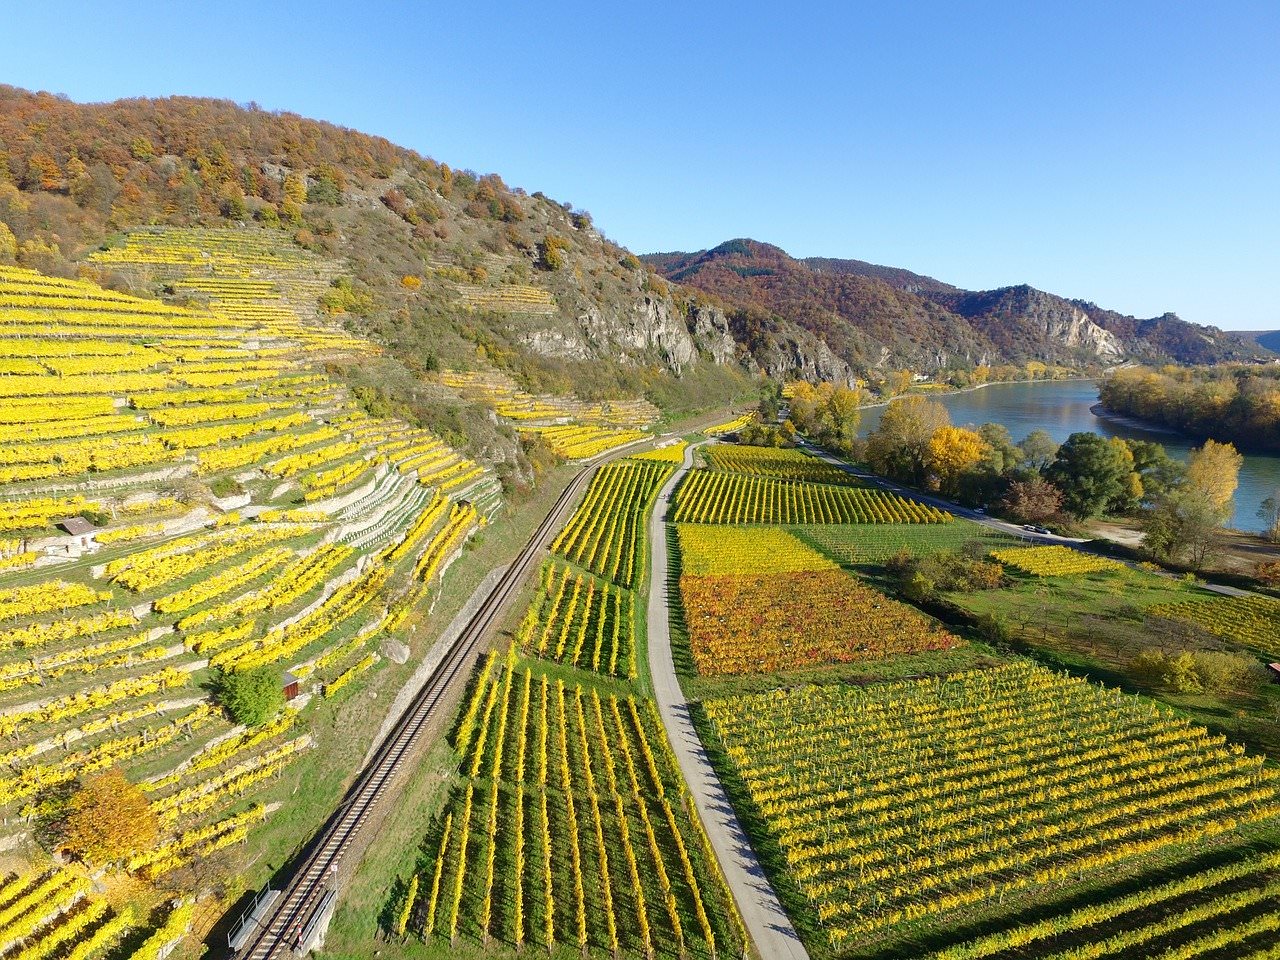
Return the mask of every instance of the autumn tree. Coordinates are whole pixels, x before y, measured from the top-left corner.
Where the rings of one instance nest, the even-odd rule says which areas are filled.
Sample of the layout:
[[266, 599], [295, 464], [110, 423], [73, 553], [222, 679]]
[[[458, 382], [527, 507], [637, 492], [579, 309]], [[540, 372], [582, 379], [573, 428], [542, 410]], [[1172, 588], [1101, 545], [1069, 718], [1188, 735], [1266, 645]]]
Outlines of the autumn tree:
[[885, 396], [894, 397], [902, 395], [910, 389], [914, 381], [914, 373], [909, 370], [896, 370], [887, 374], [883, 383], [882, 389]]
[[1176, 561], [1186, 560], [1193, 569], [1201, 570], [1217, 549], [1222, 527], [1231, 517], [1239, 470], [1244, 460], [1231, 443], [1223, 444], [1210, 440], [1191, 454], [1182, 483], [1165, 495], [1149, 514], [1145, 526], [1144, 545], [1157, 556]]
[[990, 453], [991, 447], [984, 438], [974, 431], [952, 426], [943, 426], [934, 431], [927, 443], [926, 468], [931, 476], [936, 479], [940, 491], [946, 496], [955, 496], [962, 475], [977, 466]]
[[129, 782], [117, 767], [88, 778], [71, 798], [68, 812], [62, 825], [61, 842], [63, 847], [75, 856], [85, 861], [100, 864], [123, 859], [145, 849], [155, 842], [159, 829], [158, 820], [145, 795], [137, 786]]
[[1063, 504], [1063, 497], [1061, 491], [1051, 483], [1039, 476], [1033, 476], [1025, 480], [1015, 480], [1011, 482], [1001, 504], [1003, 512], [1008, 516], [1021, 523], [1043, 524], [1051, 520], [1061, 512]]
[[18, 246], [17, 240], [7, 224], [0, 220], [0, 264], [13, 264], [17, 258]]
[[790, 419], [797, 429], [825, 447], [846, 455], [854, 451], [861, 419], [862, 394], [860, 390], [825, 382], [815, 386], [806, 382], [800, 382], [795, 385], [790, 402]]
[[1203, 493], [1210, 503], [1223, 514], [1224, 520], [1230, 515], [1234, 496], [1238, 483], [1239, 471], [1243, 463], [1243, 458], [1232, 443], [1219, 443], [1211, 439], [1192, 453], [1187, 465], [1185, 477], [1186, 486]]
[[926, 475], [929, 441], [937, 430], [950, 424], [949, 414], [943, 404], [917, 396], [892, 401], [885, 410], [877, 427], [867, 438], [865, 456], [870, 465], [879, 473], [912, 483], [920, 483]]

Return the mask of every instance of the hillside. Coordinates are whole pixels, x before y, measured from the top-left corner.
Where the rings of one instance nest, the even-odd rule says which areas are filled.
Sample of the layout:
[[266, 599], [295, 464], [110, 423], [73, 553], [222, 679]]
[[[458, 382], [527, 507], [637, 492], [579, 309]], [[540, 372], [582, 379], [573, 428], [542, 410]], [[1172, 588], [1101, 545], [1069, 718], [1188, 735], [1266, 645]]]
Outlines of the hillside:
[[[775, 247], [742, 239], [699, 253], [636, 257], [604, 236], [586, 212], [507, 184], [498, 176], [457, 169], [374, 136], [285, 113], [215, 100], [177, 97], [89, 104], [0, 85], [0, 260], [67, 277], [85, 276], [119, 292], [199, 300], [199, 291], [167, 289], [161, 271], [139, 269], [93, 253], [121, 244], [123, 233], [141, 225], [228, 227], [271, 233], [335, 264], [328, 289], [316, 291], [327, 316], [388, 348], [382, 360], [343, 372], [354, 384], [374, 387], [424, 425], [446, 431], [476, 454], [491, 446], [491, 430], [463, 406], [440, 405], [417, 388], [422, 374], [444, 369], [470, 369], [509, 376], [523, 390], [577, 394], [585, 402], [644, 397], [673, 413], [712, 406], [745, 391], [753, 375], [845, 380], [879, 369], [953, 370], [1037, 361], [1069, 367], [1127, 359], [1205, 362], [1255, 353], [1237, 341], [1169, 316], [1140, 320], [1023, 286], [975, 293], [909, 271], [852, 260], [792, 258]], [[525, 481], [530, 469], [510, 446], [498, 455]]]
[[[1063, 365], [1107, 364], [1134, 359], [1198, 363], [1247, 358], [1253, 352], [1220, 330], [1190, 324], [1171, 314], [1148, 319], [1128, 317], [1081, 300], [1071, 300], [1023, 285], [988, 291], [968, 291], [907, 270], [851, 260], [824, 258], [794, 259], [775, 246], [741, 238], [698, 253], [653, 254], [642, 258], [667, 278], [719, 297], [727, 304], [736, 335], [747, 342], [766, 367], [784, 364], [786, 338], [816, 337], [828, 344], [838, 359], [855, 369], [891, 365], [938, 369], [1034, 361]], [[769, 348], [760, 339], [772, 339], [772, 362]]]
[[1257, 344], [1271, 351], [1280, 352], [1280, 330], [1276, 331], [1233, 331], [1231, 335], [1241, 339], [1250, 345]]
[[[498, 175], [457, 170], [377, 137], [288, 114], [216, 100], [177, 97], [88, 104], [0, 85], [0, 260], [67, 277], [80, 275], [87, 255], [137, 225], [259, 227], [340, 264], [343, 287], [327, 292], [324, 309], [348, 330], [379, 339], [414, 374], [446, 367], [500, 368], [529, 388], [585, 392], [585, 399], [612, 399], [645, 393], [669, 406], [711, 405], [741, 390], [747, 380], [723, 315], [696, 292], [671, 287], [595, 227], [588, 213], [505, 184]], [[166, 292], [153, 275], [100, 262], [87, 275], [113, 289], [145, 295]]]

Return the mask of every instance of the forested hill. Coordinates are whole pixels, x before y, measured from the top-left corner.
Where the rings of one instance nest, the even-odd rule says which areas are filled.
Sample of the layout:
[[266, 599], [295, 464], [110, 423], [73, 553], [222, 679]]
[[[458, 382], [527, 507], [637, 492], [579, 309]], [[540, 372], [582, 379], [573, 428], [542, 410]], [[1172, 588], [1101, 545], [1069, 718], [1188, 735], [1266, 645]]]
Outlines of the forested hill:
[[839, 357], [856, 367], [881, 362], [897, 362], [926, 367], [1035, 360], [1061, 364], [1114, 363], [1132, 359], [1200, 363], [1247, 358], [1261, 351], [1213, 328], [1189, 324], [1173, 314], [1147, 319], [1129, 317], [1082, 300], [1071, 300], [1024, 285], [988, 291], [968, 291], [908, 270], [852, 260], [825, 258], [794, 259], [776, 246], [740, 238], [698, 253], [662, 253], [642, 257], [670, 280], [691, 285], [724, 299], [749, 339], [771, 324], [792, 323], [825, 340]]
[[[382, 138], [297, 116], [219, 100], [176, 97], [81, 105], [53, 95], [0, 86], [0, 260], [68, 276], [85, 271], [84, 256], [128, 228], [151, 224], [255, 227], [279, 231], [304, 247], [344, 264], [352, 283], [328, 302], [353, 329], [386, 342], [411, 367], [497, 365], [534, 388], [630, 397], [647, 390], [658, 399], [706, 401], [740, 390], [747, 377], [723, 315], [694, 290], [673, 288], [596, 228], [589, 213], [506, 184], [500, 176], [456, 169]], [[97, 273], [91, 279], [128, 290], [134, 277]]]
[[339, 265], [338, 285], [323, 307], [348, 327], [388, 345], [406, 376], [379, 375], [379, 384], [412, 384], [414, 373], [441, 367], [497, 367], [533, 391], [578, 392], [586, 401], [645, 395], [667, 409], [705, 407], [741, 393], [752, 374], [849, 381], [870, 371], [951, 369], [1036, 360], [1067, 365], [1132, 359], [1200, 361], [1247, 356], [1259, 349], [1169, 316], [1141, 321], [1023, 287], [975, 294], [914, 273], [850, 260], [794, 260], [778, 248], [736, 240], [704, 253], [654, 256], [646, 263], [606, 237], [587, 212], [505, 183], [500, 176], [462, 170], [370, 135], [285, 113], [218, 100], [177, 97], [81, 105], [58, 96], [0, 86], [0, 261], [87, 279], [138, 295], [171, 295], [153, 278], [97, 266], [86, 259], [96, 248], [121, 242], [122, 232], [144, 225], [239, 227], [275, 232]]

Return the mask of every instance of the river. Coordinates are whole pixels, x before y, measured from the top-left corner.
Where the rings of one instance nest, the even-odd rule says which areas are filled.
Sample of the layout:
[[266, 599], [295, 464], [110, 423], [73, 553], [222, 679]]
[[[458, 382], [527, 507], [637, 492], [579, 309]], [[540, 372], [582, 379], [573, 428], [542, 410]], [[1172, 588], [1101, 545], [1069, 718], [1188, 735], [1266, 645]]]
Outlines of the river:
[[[1017, 443], [1033, 430], [1042, 427], [1059, 443], [1075, 432], [1090, 431], [1103, 435], [1156, 441], [1162, 444], [1171, 456], [1185, 460], [1195, 443], [1182, 435], [1155, 429], [1144, 429], [1099, 418], [1090, 410], [1098, 401], [1097, 389], [1093, 381], [1075, 380], [990, 385], [979, 389], [934, 397], [948, 408], [953, 423], [960, 426], [974, 426], [986, 422], [1000, 423], [1006, 426]], [[1232, 525], [1238, 529], [1257, 532], [1265, 526], [1256, 514], [1263, 500], [1280, 492], [1280, 455], [1246, 454], [1240, 474]], [[862, 431], [864, 435], [877, 426], [884, 407], [870, 407], [863, 411]]]

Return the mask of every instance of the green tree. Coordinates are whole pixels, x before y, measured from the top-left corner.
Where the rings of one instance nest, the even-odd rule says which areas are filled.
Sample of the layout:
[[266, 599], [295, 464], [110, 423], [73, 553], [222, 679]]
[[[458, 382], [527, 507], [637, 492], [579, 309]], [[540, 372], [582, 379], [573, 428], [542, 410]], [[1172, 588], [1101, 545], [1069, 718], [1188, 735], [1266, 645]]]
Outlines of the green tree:
[[1264, 536], [1272, 542], [1280, 543], [1280, 490], [1277, 491], [1263, 500], [1257, 512], [1257, 517], [1265, 523]]
[[781, 385], [777, 382], [772, 380], [764, 380], [761, 385], [760, 396], [757, 407], [762, 422], [766, 424], [773, 424], [777, 419], [782, 401]]
[[1023, 453], [1014, 442], [1009, 431], [1004, 425], [995, 423], [983, 423], [977, 430], [978, 435], [986, 442], [987, 446], [982, 465], [983, 469], [994, 474], [1004, 474], [1012, 471], [1023, 461]]
[[1164, 447], [1157, 442], [1129, 439], [1125, 441], [1134, 459], [1134, 469], [1142, 480], [1145, 499], [1149, 502], [1158, 502], [1181, 481], [1184, 474], [1183, 465], [1169, 457]]
[[1185, 485], [1168, 495], [1146, 516], [1143, 545], [1157, 557], [1177, 562], [1185, 559], [1194, 570], [1202, 569], [1214, 553], [1221, 529], [1222, 511], [1205, 492]]
[[1027, 467], [1038, 471], [1046, 469], [1055, 459], [1059, 445], [1052, 438], [1048, 432], [1042, 429], [1035, 429], [1021, 442], [1022, 463]]
[[275, 666], [267, 665], [242, 672], [220, 674], [217, 683], [217, 699], [235, 721], [250, 727], [259, 726], [272, 718], [283, 708], [285, 701], [283, 692], [281, 671]]
[[1060, 447], [1054, 460], [1045, 471], [1045, 477], [1061, 491], [1065, 508], [1078, 518], [1098, 517], [1114, 503], [1123, 501], [1131, 494], [1132, 456], [1122, 442], [1118, 445], [1092, 432], [1078, 432], [1072, 434]]

